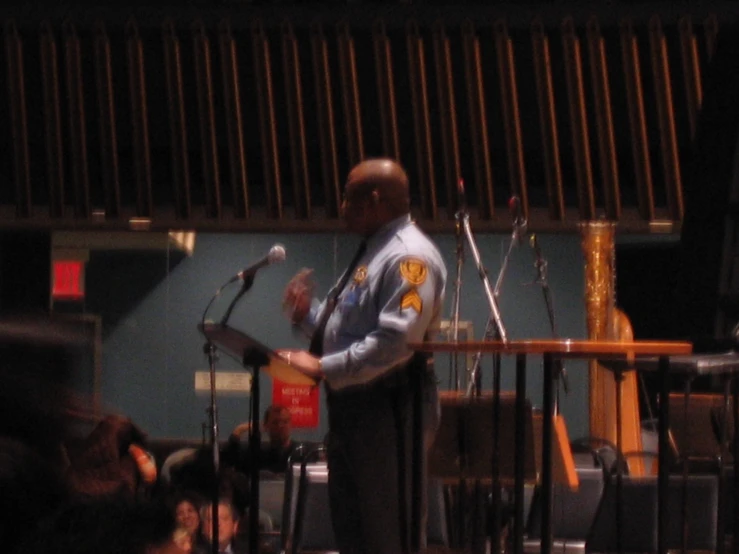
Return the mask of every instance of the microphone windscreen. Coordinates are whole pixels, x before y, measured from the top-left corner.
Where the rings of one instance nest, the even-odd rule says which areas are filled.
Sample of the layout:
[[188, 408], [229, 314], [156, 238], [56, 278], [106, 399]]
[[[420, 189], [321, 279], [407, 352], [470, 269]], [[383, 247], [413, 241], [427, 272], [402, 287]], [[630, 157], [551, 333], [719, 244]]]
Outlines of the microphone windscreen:
[[268, 254], [268, 259], [269, 263], [276, 263], [284, 261], [286, 258], [286, 251], [282, 243], [273, 245]]

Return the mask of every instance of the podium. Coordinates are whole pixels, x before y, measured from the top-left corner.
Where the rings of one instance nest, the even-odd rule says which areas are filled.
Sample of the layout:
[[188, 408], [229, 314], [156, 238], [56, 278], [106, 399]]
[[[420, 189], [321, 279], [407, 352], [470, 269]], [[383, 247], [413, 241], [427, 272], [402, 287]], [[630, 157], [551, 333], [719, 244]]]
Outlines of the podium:
[[314, 385], [315, 381], [288, 364], [277, 352], [241, 331], [220, 323], [208, 323], [199, 325], [198, 328], [208, 340], [217, 345], [220, 349], [234, 358], [245, 367], [254, 367], [256, 361], [261, 370], [273, 378], [293, 385]]
[[257, 554], [259, 532], [251, 532], [259, 529], [259, 456], [261, 440], [260, 421], [260, 392], [259, 375], [261, 369], [272, 377], [293, 385], [315, 385], [314, 381], [291, 366], [275, 351], [243, 332], [222, 323], [206, 323], [198, 325], [198, 328], [211, 344], [215, 345], [225, 353], [234, 358], [246, 368], [251, 368], [252, 374], [251, 407], [250, 419], [251, 427], [249, 438], [249, 458], [251, 462], [249, 480], [250, 484], [249, 535], [249, 554]]
[[[666, 341], [640, 341], [626, 342], [561, 339], [554, 340], [440, 342], [410, 343], [409, 347], [417, 351], [454, 353], [473, 352], [516, 356], [516, 430], [524, 428], [524, 399], [518, 397], [525, 394], [526, 361], [528, 355], [543, 355], [543, 424], [541, 445], [542, 459], [541, 484], [542, 497], [541, 554], [551, 554], [552, 550], [553, 449], [555, 376], [555, 360], [568, 358], [573, 359], [640, 360], [646, 357], [657, 357], [660, 380], [660, 400], [658, 470], [658, 550], [660, 554], [667, 553], [665, 540], [667, 525], [666, 503], [669, 480], [667, 456], [669, 448], [668, 437], [669, 412], [668, 411], [670, 356], [690, 354], [693, 350], [690, 342]], [[518, 471], [515, 481], [514, 553], [523, 554], [523, 464], [517, 460], [524, 460], [524, 433], [517, 433], [515, 460]]]

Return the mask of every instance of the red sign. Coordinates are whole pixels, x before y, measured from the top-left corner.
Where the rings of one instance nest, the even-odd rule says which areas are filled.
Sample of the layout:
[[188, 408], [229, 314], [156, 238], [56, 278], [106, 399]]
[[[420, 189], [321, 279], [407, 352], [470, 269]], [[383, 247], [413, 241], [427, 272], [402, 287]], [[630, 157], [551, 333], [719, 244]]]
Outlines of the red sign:
[[61, 260], [53, 262], [53, 276], [52, 295], [53, 299], [64, 300], [80, 300], [84, 298], [84, 288], [83, 284], [84, 270], [84, 262], [76, 260]]
[[318, 387], [309, 385], [294, 385], [273, 379], [273, 392], [272, 401], [273, 405], [279, 405], [288, 408], [291, 413], [291, 423], [294, 428], [317, 428], [319, 421], [319, 406], [320, 392]]

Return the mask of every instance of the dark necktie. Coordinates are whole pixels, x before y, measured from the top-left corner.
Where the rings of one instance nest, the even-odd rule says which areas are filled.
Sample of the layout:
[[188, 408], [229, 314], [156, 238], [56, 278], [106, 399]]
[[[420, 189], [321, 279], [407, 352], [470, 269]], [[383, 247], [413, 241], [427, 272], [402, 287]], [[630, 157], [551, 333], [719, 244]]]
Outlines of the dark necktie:
[[319, 357], [323, 355], [323, 339], [327, 322], [336, 305], [337, 299], [346, 285], [353, 272], [366, 250], [367, 244], [364, 239], [360, 244], [356, 253], [339, 282], [326, 299], [325, 307], [311, 339], [309, 350], [310, 353]]

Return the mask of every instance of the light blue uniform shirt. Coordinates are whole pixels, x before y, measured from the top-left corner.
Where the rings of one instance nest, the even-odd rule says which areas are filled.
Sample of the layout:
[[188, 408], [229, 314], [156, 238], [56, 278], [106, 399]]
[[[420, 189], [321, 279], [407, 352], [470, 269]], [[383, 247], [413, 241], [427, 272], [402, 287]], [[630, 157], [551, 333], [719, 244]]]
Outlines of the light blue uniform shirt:
[[[371, 383], [410, 359], [414, 352], [406, 345], [410, 342], [421, 342], [431, 332], [437, 329], [441, 319], [447, 273], [440, 253], [434, 243], [405, 215], [388, 223], [368, 239], [366, 251], [337, 300], [337, 305], [326, 325], [323, 342], [322, 366], [328, 386], [334, 390]], [[315, 302], [302, 327], [310, 336], [325, 306], [325, 299], [322, 303]]]

